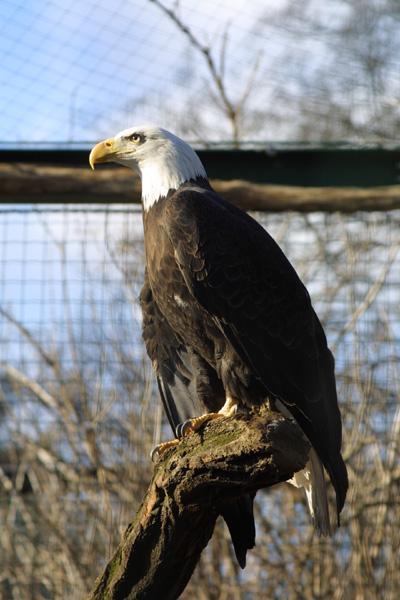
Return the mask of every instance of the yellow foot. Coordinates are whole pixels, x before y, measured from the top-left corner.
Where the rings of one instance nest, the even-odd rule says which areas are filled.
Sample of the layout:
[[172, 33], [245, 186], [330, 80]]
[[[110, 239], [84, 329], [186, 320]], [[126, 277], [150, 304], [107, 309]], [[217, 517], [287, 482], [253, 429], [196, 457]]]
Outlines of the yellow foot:
[[[182, 437], [191, 432], [195, 432], [199, 430], [203, 424], [216, 418], [232, 416], [237, 412], [239, 402], [228, 396], [223, 407], [217, 413], [206, 413], [201, 416], [187, 420], [179, 429], [178, 435]], [[157, 445], [150, 453], [151, 460], [154, 462], [165, 453], [168, 449], [177, 445], [180, 441], [180, 439], [174, 439]]]
[[232, 416], [236, 414], [239, 402], [235, 400], [228, 396], [223, 407], [217, 412], [204, 414], [201, 416], [187, 420], [182, 426], [181, 431], [182, 436], [187, 434], [191, 432], [195, 432], [199, 430], [203, 424], [209, 421], [217, 418], [224, 417]]
[[150, 459], [154, 462], [165, 453], [168, 449], [177, 445], [180, 441], [179, 439], [175, 439], [170, 441], [164, 442], [160, 444], [153, 448], [150, 454]]

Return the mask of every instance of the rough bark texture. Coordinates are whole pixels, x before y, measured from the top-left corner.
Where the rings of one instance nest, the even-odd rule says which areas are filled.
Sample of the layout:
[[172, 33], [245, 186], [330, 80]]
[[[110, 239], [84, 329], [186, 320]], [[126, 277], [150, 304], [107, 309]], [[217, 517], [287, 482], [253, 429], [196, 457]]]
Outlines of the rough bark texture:
[[197, 434], [191, 434], [156, 464], [153, 479], [134, 520], [125, 531], [120, 545], [101, 576], [97, 580], [87, 600], [151, 600], [155, 598], [170, 600], [177, 599], [186, 586], [204, 548], [212, 535], [219, 508], [241, 495], [285, 481], [306, 465], [309, 447], [294, 421], [286, 419], [280, 414], [268, 412], [265, 408], [255, 413], [245, 414], [213, 421]]
[[[56, 203], [64, 202], [69, 203], [140, 203], [141, 191], [141, 181], [131, 170], [124, 168], [108, 168], [98, 169], [95, 173], [87, 169], [65, 167], [53, 167], [28, 164], [5, 164], [0, 164], [0, 186], [3, 202]], [[211, 185], [228, 200], [246, 210], [256, 210], [274, 212], [293, 210], [304, 212], [317, 211], [331, 212], [336, 211], [347, 212], [379, 210], [391, 210], [400, 207], [400, 185], [369, 188], [328, 187], [324, 188], [258, 184], [240, 180], [225, 181], [213, 180]]]

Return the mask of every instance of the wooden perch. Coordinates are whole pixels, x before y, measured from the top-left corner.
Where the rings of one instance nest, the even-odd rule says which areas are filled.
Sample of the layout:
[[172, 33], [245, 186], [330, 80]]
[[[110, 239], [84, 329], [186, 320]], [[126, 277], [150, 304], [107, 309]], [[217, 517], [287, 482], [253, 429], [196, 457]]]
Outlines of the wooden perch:
[[[94, 172], [88, 169], [13, 163], [2, 163], [0, 167], [0, 188], [2, 192], [2, 202], [39, 203], [141, 203], [141, 181], [130, 169], [102, 167]], [[256, 210], [274, 212], [293, 210], [303, 212], [319, 211], [330, 212], [336, 211], [347, 212], [381, 210], [392, 210], [400, 207], [400, 185], [385, 186], [369, 188], [343, 187], [307, 187], [280, 185], [259, 184], [240, 180], [223, 181], [214, 179], [211, 183], [215, 190], [228, 200], [246, 210]]]
[[307, 462], [309, 446], [296, 423], [277, 413], [271, 413], [264, 408], [259, 411], [213, 421], [197, 434], [191, 434], [156, 464], [153, 479], [134, 520], [124, 532], [121, 543], [102, 574], [97, 580], [87, 600], [152, 600], [156, 598], [171, 600], [177, 599], [186, 586], [205, 546], [211, 537], [220, 508], [243, 495], [284, 481], [303, 468]]

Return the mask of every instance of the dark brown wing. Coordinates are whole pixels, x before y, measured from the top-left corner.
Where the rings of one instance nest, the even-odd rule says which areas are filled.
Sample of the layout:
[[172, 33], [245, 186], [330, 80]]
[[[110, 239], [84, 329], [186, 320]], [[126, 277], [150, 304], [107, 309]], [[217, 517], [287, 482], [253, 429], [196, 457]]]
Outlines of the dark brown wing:
[[143, 325], [142, 332], [147, 352], [152, 362], [160, 394], [171, 428], [175, 432], [178, 425], [193, 417], [202, 414], [205, 408], [200, 403], [196, 388], [196, 378], [194, 374], [194, 366], [195, 358], [192, 351], [179, 341], [173, 331], [160, 312], [153, 298], [153, 294], [149, 283], [146, 270], [144, 281], [139, 298], [141, 304]]
[[187, 184], [168, 199], [165, 227], [175, 251], [175, 256], [187, 286], [193, 297], [212, 317], [242, 360], [263, 383], [266, 389], [285, 403], [308, 437], [326, 466], [336, 490], [338, 510], [343, 506], [347, 485], [346, 469], [340, 455], [341, 439], [341, 419], [337, 401], [333, 358], [328, 348], [324, 331], [314, 311], [307, 291], [281, 250], [265, 230], [247, 214], [225, 201], [209, 188], [200, 189]]
[[[224, 401], [224, 391], [220, 381], [209, 365], [190, 348], [179, 342], [174, 332], [165, 320], [158, 308], [153, 296], [146, 272], [140, 296], [143, 320], [143, 338], [154, 369], [160, 394], [170, 425], [175, 433], [180, 424], [193, 417], [200, 416], [206, 410], [202, 395], [213, 395], [220, 406]], [[238, 561], [241, 567], [245, 567], [247, 550], [254, 547], [255, 539], [255, 528], [253, 512], [253, 496], [246, 495], [224, 508], [221, 513], [228, 526]]]

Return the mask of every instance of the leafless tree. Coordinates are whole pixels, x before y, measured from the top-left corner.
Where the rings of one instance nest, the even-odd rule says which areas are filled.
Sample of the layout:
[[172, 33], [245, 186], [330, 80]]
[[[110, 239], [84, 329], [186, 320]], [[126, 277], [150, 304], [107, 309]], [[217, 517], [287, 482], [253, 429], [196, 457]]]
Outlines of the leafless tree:
[[[391, 142], [397, 140], [400, 123], [398, 66], [400, 13], [397, 4], [391, 0], [337, 0], [323, 5], [315, 0], [300, 2], [290, 0], [254, 11], [254, 27], [239, 40], [231, 39], [229, 25], [211, 41], [194, 33], [195, 28], [189, 25], [190, 19], [178, 2], [171, 3], [147, 0], [159, 7], [160, 13], [172, 21], [189, 48], [182, 60], [186, 73], [194, 73], [179, 90], [185, 101], [177, 103], [175, 97], [170, 103], [163, 94], [159, 108], [160, 112], [176, 113], [177, 127], [180, 132], [199, 140], [232, 140], [236, 146], [248, 141], [284, 140], [297, 141], [335, 141], [347, 139], [358, 142]], [[240, 58], [231, 51], [239, 43], [242, 50]]]

